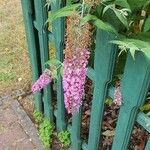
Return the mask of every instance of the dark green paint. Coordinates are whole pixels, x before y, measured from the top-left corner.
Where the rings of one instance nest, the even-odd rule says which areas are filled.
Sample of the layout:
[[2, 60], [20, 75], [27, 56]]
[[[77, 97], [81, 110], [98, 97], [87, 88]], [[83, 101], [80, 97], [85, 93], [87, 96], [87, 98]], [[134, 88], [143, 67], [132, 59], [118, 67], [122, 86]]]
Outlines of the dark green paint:
[[[45, 23], [47, 19], [48, 14], [47, 9], [47, 7], [45, 7], [46, 3], [46, 0], [35, 0], [34, 2], [35, 6], [36, 22], [38, 24], [36, 24], [38, 31], [38, 36], [39, 40], [40, 50], [41, 61], [42, 71], [44, 71], [46, 67], [45, 64], [49, 59], [49, 54], [48, 37], [48, 32], [47, 25]], [[48, 85], [45, 89], [44, 87], [43, 94], [44, 111], [45, 116], [51, 120], [52, 122], [53, 120], [53, 111], [52, 104], [51, 89], [51, 85]]]
[[88, 145], [87, 149], [90, 150], [98, 150], [99, 146], [99, 142], [101, 133], [101, 129], [103, 117], [104, 104], [107, 94], [108, 84], [111, 82], [112, 78], [114, 65], [116, 57], [116, 47], [112, 44], [111, 44], [107, 42], [114, 39], [114, 35], [107, 33], [103, 31], [97, 30], [96, 41], [97, 45], [96, 43], [95, 57], [94, 64], [95, 75], [94, 90], [93, 97], [91, 114], [90, 125], [89, 134]]
[[[29, 53], [31, 65], [32, 70], [32, 74], [33, 82], [34, 82], [38, 79], [39, 75], [39, 70], [38, 65], [39, 67], [40, 60], [38, 60], [37, 51], [38, 50], [36, 46], [36, 44], [38, 44], [35, 39], [36, 39], [35, 35], [35, 31], [33, 23], [33, 13], [34, 13], [31, 8], [32, 8], [31, 4], [32, 6], [31, 0], [21, 0], [23, 15], [25, 27], [26, 32], [26, 36], [27, 40]], [[42, 99], [40, 91], [39, 93], [35, 94], [35, 105], [38, 111], [42, 111]]]
[[112, 150], [127, 150], [128, 143], [130, 138], [134, 123], [140, 107], [142, 106], [145, 100], [147, 93], [149, 89], [150, 81], [150, 64], [149, 60], [145, 57], [143, 53], [139, 52], [137, 52], [135, 56], [135, 61], [129, 53], [128, 55], [123, 78], [122, 85], [123, 104], [120, 109], [118, 120], [117, 124], [116, 131], [112, 148]]
[[[53, 22], [52, 27], [52, 32], [54, 36], [55, 45], [56, 51], [56, 57], [59, 61], [63, 61], [63, 56], [64, 42], [64, 38], [65, 28], [64, 19], [62, 18], [60, 18]], [[61, 76], [59, 76], [57, 82], [57, 110], [56, 127], [58, 132], [63, 131], [61, 130], [66, 130], [66, 125], [65, 112], [64, 99], [63, 94], [62, 81]], [[56, 0], [56, 2], [52, 2], [51, 5], [51, 11], [54, 12], [56, 11], [65, 5], [64, 1]]]

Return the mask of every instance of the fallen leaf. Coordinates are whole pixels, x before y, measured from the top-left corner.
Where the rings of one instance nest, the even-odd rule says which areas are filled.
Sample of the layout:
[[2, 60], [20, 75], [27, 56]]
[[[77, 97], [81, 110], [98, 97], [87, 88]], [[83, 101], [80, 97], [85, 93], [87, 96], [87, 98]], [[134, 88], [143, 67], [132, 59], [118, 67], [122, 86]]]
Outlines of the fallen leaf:
[[101, 134], [107, 137], [111, 137], [115, 135], [115, 131], [114, 130], [110, 131], [112, 130], [107, 130], [105, 131]]

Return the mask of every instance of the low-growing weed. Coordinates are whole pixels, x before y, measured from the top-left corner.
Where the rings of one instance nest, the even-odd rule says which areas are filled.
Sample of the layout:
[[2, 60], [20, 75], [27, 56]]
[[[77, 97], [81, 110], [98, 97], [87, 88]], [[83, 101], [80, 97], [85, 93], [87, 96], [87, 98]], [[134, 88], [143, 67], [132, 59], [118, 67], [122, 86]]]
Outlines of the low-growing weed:
[[39, 136], [43, 144], [45, 150], [48, 150], [51, 146], [52, 140], [52, 136], [54, 128], [54, 127], [47, 118], [44, 118], [43, 122], [39, 125]]
[[33, 116], [36, 123], [38, 124], [42, 123], [43, 119], [43, 114], [40, 112], [36, 110], [33, 112]]
[[58, 137], [60, 141], [63, 145], [65, 147], [69, 147], [71, 143], [70, 136], [70, 135], [69, 131], [61, 131], [58, 135]]

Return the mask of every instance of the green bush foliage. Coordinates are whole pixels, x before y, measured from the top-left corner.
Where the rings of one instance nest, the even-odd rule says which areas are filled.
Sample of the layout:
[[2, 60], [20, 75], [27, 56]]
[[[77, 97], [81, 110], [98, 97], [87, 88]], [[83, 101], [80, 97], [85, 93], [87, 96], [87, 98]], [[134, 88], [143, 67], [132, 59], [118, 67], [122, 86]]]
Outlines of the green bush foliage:
[[69, 131], [61, 131], [58, 135], [58, 137], [60, 141], [64, 147], [69, 147], [71, 143], [70, 136], [70, 135]]
[[48, 119], [44, 118], [43, 122], [39, 125], [39, 136], [43, 144], [45, 150], [47, 150], [51, 147], [52, 139], [52, 135], [54, 130], [54, 126], [50, 123]]
[[39, 124], [43, 121], [43, 114], [40, 112], [36, 110], [33, 112], [33, 116], [36, 123]]

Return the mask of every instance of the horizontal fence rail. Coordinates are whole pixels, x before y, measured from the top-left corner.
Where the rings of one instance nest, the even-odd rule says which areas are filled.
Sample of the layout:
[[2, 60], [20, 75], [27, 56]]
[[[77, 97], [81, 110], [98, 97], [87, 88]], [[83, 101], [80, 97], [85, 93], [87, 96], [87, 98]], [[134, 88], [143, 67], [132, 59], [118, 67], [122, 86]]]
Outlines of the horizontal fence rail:
[[[107, 43], [111, 40], [115, 39], [114, 35], [101, 30], [97, 29], [96, 34], [96, 44], [94, 62], [94, 68], [89, 66], [87, 71], [87, 75], [90, 80], [92, 80], [94, 87], [93, 97], [90, 116], [89, 133], [87, 139], [87, 143], [83, 142], [81, 136], [82, 110], [82, 106], [80, 111], [72, 116], [72, 124], [67, 124], [67, 115], [65, 111], [63, 96], [62, 80], [60, 76], [57, 82], [56, 88], [57, 94], [57, 99], [56, 108], [55, 111], [52, 102], [53, 90], [52, 92], [51, 84], [45, 88], [42, 92], [37, 93], [35, 96], [35, 103], [36, 107], [39, 111], [43, 111], [46, 117], [50, 119], [53, 122], [56, 118], [56, 127], [58, 132], [68, 129], [71, 134], [71, 149], [74, 150], [98, 150], [101, 137], [101, 131], [103, 119], [105, 100], [108, 96], [113, 98], [115, 88], [110, 83], [112, 82], [114, 69], [115, 64], [117, 55], [117, 47], [113, 44]], [[149, 132], [150, 132], [150, 118], [143, 113], [139, 113], [139, 108], [144, 104], [150, 85], [150, 60], [144, 56], [145, 55], [137, 51], [135, 60], [128, 54], [125, 66], [123, 78], [121, 82], [121, 89], [123, 97], [123, 103], [120, 109], [117, 125], [113, 142], [112, 146], [112, 150], [127, 150], [128, 143], [135, 123], [136, 122]], [[64, 18], [60, 18], [55, 21], [52, 25], [52, 31], [48, 31], [48, 27], [45, 23], [47, 19], [48, 13], [47, 9], [45, 6], [47, 0], [21, 0], [27, 40], [31, 63], [32, 70], [33, 82], [39, 78], [40, 74], [46, 69], [45, 63], [49, 58], [49, 43], [55, 43], [56, 51], [56, 58], [61, 61], [63, 61], [63, 53], [65, 38], [65, 22]], [[51, 11], [54, 12], [65, 6], [65, 2], [58, 3], [56, 0], [51, 3]], [[145, 150], [150, 150], [150, 139], [149, 139], [145, 148]]]

